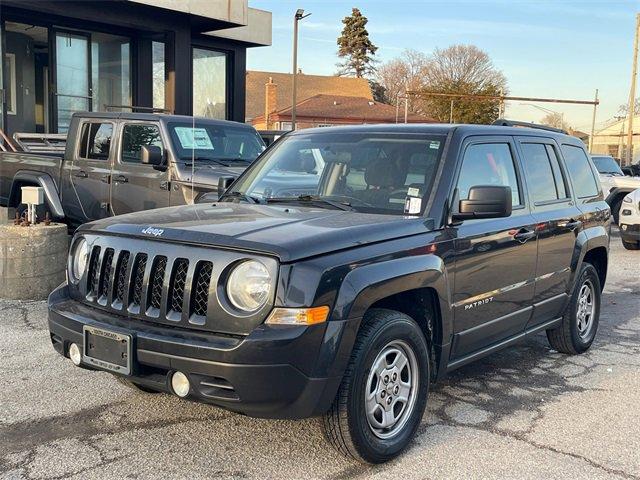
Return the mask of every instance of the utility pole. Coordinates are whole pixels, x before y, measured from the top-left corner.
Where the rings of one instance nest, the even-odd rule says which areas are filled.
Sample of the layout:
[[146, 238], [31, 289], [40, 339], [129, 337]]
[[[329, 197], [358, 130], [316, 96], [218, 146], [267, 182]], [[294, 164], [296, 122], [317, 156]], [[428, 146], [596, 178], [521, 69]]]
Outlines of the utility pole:
[[634, 45], [633, 52], [632, 72], [628, 111], [629, 119], [627, 127], [627, 147], [626, 156], [624, 164], [627, 165], [631, 165], [633, 157], [633, 123], [635, 112], [636, 84], [638, 53], [638, 45], [640, 33], [640, 13], [636, 15], [636, 24]]
[[292, 91], [291, 127], [292, 131], [296, 129], [297, 91], [297, 79], [298, 71], [297, 63], [298, 41], [298, 25], [299, 21], [309, 16], [310, 13], [304, 15], [304, 9], [297, 9], [297, 10], [294, 16], [293, 50], [293, 68]]
[[409, 102], [409, 96], [407, 92], [405, 95], [405, 105], [404, 118], [404, 122], [405, 124], [408, 123]]
[[591, 133], [589, 137], [589, 150], [590, 154], [592, 152], [595, 133], [595, 127], [597, 107], [599, 103], [598, 96], [598, 89], [596, 89], [595, 93], [595, 97], [593, 107], [592, 121], [591, 128]]

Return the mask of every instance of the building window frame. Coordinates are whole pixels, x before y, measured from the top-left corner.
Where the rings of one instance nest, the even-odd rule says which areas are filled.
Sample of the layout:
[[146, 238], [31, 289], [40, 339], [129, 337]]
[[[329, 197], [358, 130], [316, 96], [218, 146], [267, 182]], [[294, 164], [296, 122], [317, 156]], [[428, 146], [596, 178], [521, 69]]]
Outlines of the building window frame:
[[[235, 51], [231, 49], [226, 49], [217, 45], [213, 45], [205, 41], [198, 41], [201, 39], [197, 38], [192, 38], [190, 51], [191, 57], [190, 75], [191, 79], [191, 103], [193, 108], [194, 86], [194, 50], [205, 50], [224, 54], [225, 58], [225, 119], [228, 120], [232, 118], [233, 106], [233, 101], [235, 90], [233, 73], [234, 69], [235, 55]], [[192, 115], [196, 114], [192, 109]]]
[[[9, 115], [17, 115], [17, 98], [16, 91], [17, 85], [16, 74], [16, 70], [15, 53], [5, 53], [5, 59], [7, 60], [9, 69], [8, 76], [4, 81], [8, 83], [10, 90], [10, 95], [8, 99], [6, 113]], [[6, 87], [5, 90], [6, 93]]]

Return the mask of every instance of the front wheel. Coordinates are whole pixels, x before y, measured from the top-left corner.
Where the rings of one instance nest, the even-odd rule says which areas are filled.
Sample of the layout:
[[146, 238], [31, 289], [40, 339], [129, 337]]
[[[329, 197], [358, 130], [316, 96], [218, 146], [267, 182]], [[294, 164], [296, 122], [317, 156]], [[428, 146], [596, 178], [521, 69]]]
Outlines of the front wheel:
[[599, 323], [599, 319], [601, 299], [601, 286], [596, 269], [590, 263], [584, 263], [578, 273], [572, 296], [563, 316], [561, 324], [553, 330], [547, 330], [547, 335], [550, 345], [559, 352], [569, 354], [579, 354], [588, 350], [595, 339]]
[[365, 314], [360, 332], [356, 340], [350, 361], [333, 404], [323, 418], [323, 427], [327, 440], [341, 453], [357, 460], [370, 463], [380, 463], [388, 461], [401, 453], [412, 439], [419, 425], [426, 406], [430, 375], [430, 361], [429, 348], [422, 331], [413, 319], [399, 312], [374, 308]]

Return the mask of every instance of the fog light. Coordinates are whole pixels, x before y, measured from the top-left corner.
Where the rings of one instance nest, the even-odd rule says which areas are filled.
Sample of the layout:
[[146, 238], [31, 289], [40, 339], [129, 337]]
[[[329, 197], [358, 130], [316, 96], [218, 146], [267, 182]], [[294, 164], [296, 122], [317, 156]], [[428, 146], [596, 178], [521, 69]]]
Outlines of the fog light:
[[69, 352], [68, 350], [70, 360], [71, 360], [74, 365], [79, 366], [81, 363], [82, 356], [81, 351], [77, 344], [73, 343], [72, 343], [69, 348]]
[[171, 385], [173, 390], [176, 395], [182, 398], [187, 396], [190, 390], [190, 385], [189, 381], [187, 377], [184, 373], [177, 371], [172, 375], [171, 380]]

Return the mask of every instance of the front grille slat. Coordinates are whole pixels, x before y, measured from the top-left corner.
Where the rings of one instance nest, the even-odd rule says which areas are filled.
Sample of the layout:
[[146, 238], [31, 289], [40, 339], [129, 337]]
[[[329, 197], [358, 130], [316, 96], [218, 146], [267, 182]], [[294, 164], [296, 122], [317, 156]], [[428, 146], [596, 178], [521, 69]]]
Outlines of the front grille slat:
[[98, 291], [99, 273], [99, 263], [101, 250], [101, 246], [95, 246], [92, 250], [89, 262], [89, 266], [87, 276], [87, 297], [93, 297], [97, 296]]
[[143, 253], [138, 253], [135, 258], [131, 273], [131, 277], [129, 299], [130, 297], [129, 311], [133, 313], [138, 313], [141, 311], [141, 307], [143, 292], [143, 284], [147, 261], [147, 254]]
[[127, 271], [129, 264], [130, 252], [125, 250], [120, 253], [118, 262], [116, 268], [116, 272], [114, 280], [113, 297], [113, 301], [112, 306], [117, 309], [121, 309], [124, 303], [127, 283]]
[[154, 259], [150, 274], [147, 302], [147, 315], [156, 317], [160, 314], [164, 281], [167, 262], [167, 256], [157, 256]]
[[209, 292], [213, 267], [212, 263], [208, 261], [203, 261], [198, 263], [193, 279], [190, 307], [190, 323], [204, 324], [206, 320], [209, 296]]
[[181, 319], [183, 310], [184, 296], [189, 266], [189, 260], [182, 258], [177, 258], [174, 263], [169, 288], [167, 314], [167, 318], [177, 321]]
[[111, 287], [111, 279], [113, 264], [114, 252], [114, 248], [107, 248], [104, 254], [100, 271], [98, 286], [98, 302], [102, 305], [106, 305]]

